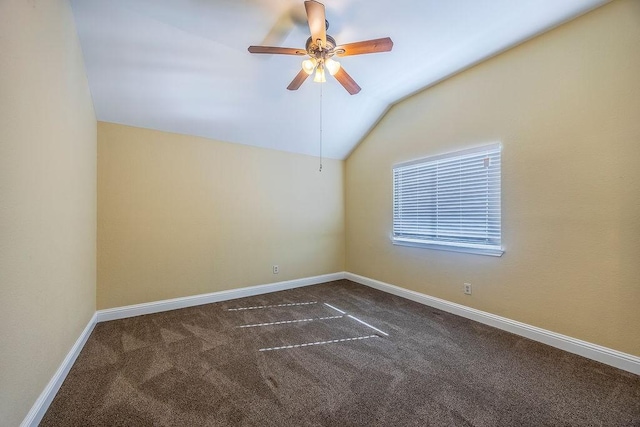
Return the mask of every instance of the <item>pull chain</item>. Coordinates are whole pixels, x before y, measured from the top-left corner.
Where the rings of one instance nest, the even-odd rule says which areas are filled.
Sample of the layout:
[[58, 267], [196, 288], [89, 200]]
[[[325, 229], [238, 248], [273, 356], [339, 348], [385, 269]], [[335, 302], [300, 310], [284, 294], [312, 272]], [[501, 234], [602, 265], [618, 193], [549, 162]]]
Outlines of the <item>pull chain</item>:
[[322, 89], [323, 85], [324, 84], [320, 83], [320, 111], [319, 115], [320, 121], [320, 135], [319, 133], [320, 139], [320, 159], [319, 172], [323, 171], [322, 170], [322, 153], [323, 133], [323, 128], [322, 130], [323, 125], [322, 112], [323, 108], [322, 103]]

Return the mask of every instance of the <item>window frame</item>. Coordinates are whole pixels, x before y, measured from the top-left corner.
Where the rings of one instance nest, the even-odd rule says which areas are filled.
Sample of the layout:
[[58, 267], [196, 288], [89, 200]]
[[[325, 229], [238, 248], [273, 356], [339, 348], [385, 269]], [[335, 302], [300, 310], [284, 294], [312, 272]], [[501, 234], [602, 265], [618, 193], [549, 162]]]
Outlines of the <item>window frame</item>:
[[[449, 251], [460, 252], [501, 257], [504, 252], [502, 245], [502, 185], [501, 181], [502, 167], [501, 161], [502, 155], [502, 143], [493, 143], [467, 149], [430, 156], [396, 164], [392, 168], [392, 225], [391, 240], [394, 245]], [[464, 159], [464, 157], [485, 152], [498, 153], [500, 161], [497, 177], [499, 214], [498, 229], [498, 244], [483, 244], [466, 241], [442, 240], [424, 238], [406, 237], [398, 236], [396, 232], [396, 193], [397, 187], [396, 182], [397, 170], [418, 165], [428, 165], [444, 160]], [[491, 183], [489, 176], [486, 183]], [[487, 194], [491, 193], [487, 189]], [[438, 188], [434, 186], [429, 188]]]

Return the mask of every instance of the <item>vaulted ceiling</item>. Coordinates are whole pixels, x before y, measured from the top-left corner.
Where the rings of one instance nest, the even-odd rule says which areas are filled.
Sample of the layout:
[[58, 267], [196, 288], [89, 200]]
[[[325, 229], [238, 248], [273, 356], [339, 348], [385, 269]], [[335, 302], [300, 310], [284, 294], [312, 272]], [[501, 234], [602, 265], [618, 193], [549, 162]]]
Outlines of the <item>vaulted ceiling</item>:
[[395, 44], [391, 52], [340, 58], [341, 64], [363, 89], [359, 94], [351, 96], [330, 76], [323, 85], [308, 79], [297, 92], [285, 89], [299, 71], [303, 57], [279, 55], [252, 55], [246, 50], [249, 45], [269, 45], [304, 48], [309, 32], [302, 0], [71, 0], [98, 120], [312, 155], [319, 155], [321, 119], [324, 156], [344, 159], [394, 103], [459, 71], [607, 2], [603, 0], [395, 0], [325, 0], [326, 16], [330, 26], [327, 32], [340, 44], [389, 36]]

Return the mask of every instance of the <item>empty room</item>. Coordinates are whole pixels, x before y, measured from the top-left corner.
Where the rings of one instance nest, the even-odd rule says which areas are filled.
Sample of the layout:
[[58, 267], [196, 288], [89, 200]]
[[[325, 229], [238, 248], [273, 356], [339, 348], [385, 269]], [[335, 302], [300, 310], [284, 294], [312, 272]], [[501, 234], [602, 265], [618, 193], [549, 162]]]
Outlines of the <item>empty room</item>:
[[640, 0], [399, 0], [307, 0], [0, 0], [0, 426], [640, 426]]

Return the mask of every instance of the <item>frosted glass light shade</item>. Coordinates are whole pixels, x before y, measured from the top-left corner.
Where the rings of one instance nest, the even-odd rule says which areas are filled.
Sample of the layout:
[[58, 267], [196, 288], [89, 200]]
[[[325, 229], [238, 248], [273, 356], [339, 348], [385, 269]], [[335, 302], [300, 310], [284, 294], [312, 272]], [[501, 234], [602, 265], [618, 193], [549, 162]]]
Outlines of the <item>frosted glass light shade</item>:
[[330, 58], [325, 61], [325, 66], [329, 72], [332, 76], [336, 74], [340, 68], [340, 63]]
[[311, 74], [314, 70], [316, 66], [317, 61], [313, 58], [310, 58], [303, 61], [302, 62], [302, 68], [307, 74]]
[[324, 68], [321, 64], [316, 69], [315, 77], [314, 78], [314, 82], [322, 83], [326, 82], [326, 80]]

